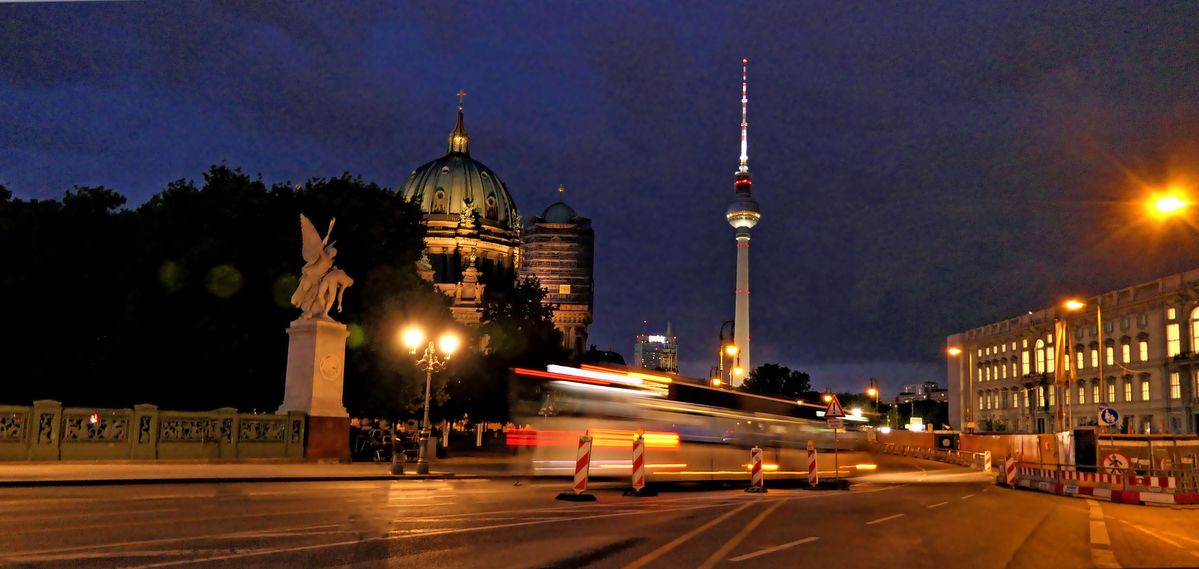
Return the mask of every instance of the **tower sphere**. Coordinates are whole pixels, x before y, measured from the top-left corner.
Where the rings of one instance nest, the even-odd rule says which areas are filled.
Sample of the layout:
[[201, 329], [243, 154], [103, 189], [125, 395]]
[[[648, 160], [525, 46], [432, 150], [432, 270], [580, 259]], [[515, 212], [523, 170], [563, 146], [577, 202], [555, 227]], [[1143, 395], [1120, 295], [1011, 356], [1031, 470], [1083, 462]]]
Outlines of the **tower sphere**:
[[726, 218], [732, 227], [738, 229], [746, 229], [753, 228], [757, 223], [761, 216], [758, 203], [753, 199], [747, 196], [739, 196], [728, 208], [726, 214]]

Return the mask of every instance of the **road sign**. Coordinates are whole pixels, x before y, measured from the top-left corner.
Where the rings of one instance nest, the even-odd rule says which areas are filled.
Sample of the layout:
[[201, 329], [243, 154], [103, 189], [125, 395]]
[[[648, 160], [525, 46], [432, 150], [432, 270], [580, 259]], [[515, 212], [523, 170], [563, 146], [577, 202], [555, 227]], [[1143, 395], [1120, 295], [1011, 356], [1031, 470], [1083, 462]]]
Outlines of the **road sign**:
[[846, 416], [844, 410], [835, 395], [831, 395], [831, 399], [826, 408], [824, 416], [826, 419], [837, 418], [842, 418]]
[[829, 428], [838, 429], [844, 429], [844, 419], [839, 417], [827, 418], [827, 424]]
[[1104, 456], [1102, 463], [1102, 467], [1107, 473], [1115, 475], [1123, 474], [1130, 465], [1130, 461], [1128, 457], [1119, 452], [1113, 452]]
[[1119, 423], [1120, 417], [1119, 413], [1112, 407], [1104, 405], [1099, 408], [1098, 417], [1098, 422], [1103, 425], [1109, 427], [1117, 425]]

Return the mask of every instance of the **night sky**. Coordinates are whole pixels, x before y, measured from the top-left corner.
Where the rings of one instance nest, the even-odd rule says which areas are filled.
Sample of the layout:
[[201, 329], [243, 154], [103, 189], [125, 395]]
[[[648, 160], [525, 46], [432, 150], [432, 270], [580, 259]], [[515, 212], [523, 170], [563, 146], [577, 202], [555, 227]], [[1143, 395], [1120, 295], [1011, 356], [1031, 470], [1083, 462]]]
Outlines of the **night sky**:
[[738, 152], [740, 58], [750, 59], [750, 165], [763, 215], [750, 249], [754, 363], [777, 362], [812, 373], [815, 387], [862, 388], [873, 373], [889, 393], [906, 380], [944, 380], [944, 342], [947, 334], [1056, 303], [1064, 295], [1097, 293], [1199, 266], [1198, 233], [1183, 224], [1166, 227], [1147, 221], [1137, 203], [1152, 185], [1199, 183], [1199, 3], [899, 2], [875, 5], [833, 2], [693, 3], [684, 11], [672, 2], [351, 3], [253, 2], [70, 3], [0, 5], [0, 182], [22, 198], [57, 198], [74, 184], [111, 186], [138, 204], [176, 178], [195, 178], [220, 161], [276, 182], [351, 172], [394, 188], [417, 166], [444, 153], [459, 90], [464, 88], [472, 154], [503, 177], [524, 217], [541, 212], [565, 183], [567, 201], [596, 227], [596, 311], [591, 342], [628, 355], [645, 319], [654, 333], [673, 320], [683, 373], [703, 376], [714, 362], [719, 323], [733, 316], [735, 240], [725, 219]]

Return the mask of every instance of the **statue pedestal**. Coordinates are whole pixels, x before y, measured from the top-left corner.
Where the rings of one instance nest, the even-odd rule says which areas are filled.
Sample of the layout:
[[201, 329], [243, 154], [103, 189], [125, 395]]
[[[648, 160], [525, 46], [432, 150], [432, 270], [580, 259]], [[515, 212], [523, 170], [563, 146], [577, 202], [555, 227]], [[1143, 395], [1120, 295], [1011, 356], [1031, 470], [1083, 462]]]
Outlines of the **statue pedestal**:
[[292, 322], [288, 328], [289, 342], [284, 402], [276, 412], [282, 414], [291, 411], [305, 412], [308, 416], [307, 437], [305, 443], [305, 458], [310, 459], [335, 459], [349, 462], [350, 457], [349, 440], [349, 416], [343, 404], [343, 392], [345, 348], [348, 331], [344, 324], [324, 319], [299, 319]]

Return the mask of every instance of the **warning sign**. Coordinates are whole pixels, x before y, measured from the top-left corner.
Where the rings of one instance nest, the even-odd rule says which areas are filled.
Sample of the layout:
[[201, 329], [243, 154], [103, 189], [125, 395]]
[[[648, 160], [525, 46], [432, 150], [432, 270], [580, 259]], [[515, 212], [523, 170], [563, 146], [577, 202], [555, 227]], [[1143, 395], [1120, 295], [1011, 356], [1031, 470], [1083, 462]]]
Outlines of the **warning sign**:
[[1102, 468], [1109, 474], [1116, 475], [1123, 474], [1130, 465], [1130, 461], [1127, 456], [1119, 452], [1113, 452], [1104, 456], [1102, 463]]
[[834, 418], [844, 418], [846, 415], [839, 401], [835, 395], [831, 395], [831, 398], [826, 408], [824, 416], [826, 420]]

